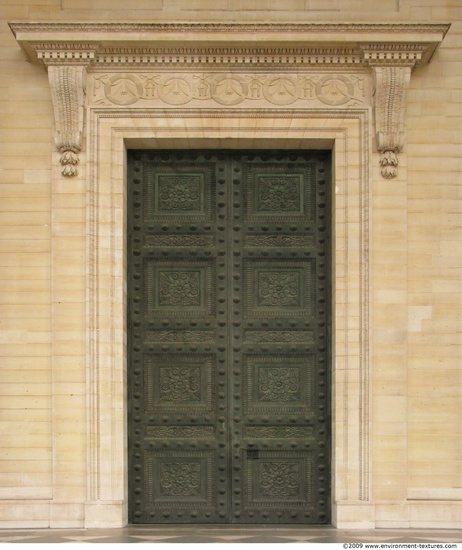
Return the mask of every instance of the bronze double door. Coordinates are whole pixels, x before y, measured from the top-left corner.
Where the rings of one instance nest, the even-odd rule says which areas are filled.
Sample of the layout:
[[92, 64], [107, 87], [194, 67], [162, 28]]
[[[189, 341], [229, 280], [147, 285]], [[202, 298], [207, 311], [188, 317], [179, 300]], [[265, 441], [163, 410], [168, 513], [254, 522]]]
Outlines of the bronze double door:
[[130, 151], [128, 165], [128, 302], [129, 504], [131, 523], [212, 523], [325, 524], [330, 522], [330, 156], [320, 151]]

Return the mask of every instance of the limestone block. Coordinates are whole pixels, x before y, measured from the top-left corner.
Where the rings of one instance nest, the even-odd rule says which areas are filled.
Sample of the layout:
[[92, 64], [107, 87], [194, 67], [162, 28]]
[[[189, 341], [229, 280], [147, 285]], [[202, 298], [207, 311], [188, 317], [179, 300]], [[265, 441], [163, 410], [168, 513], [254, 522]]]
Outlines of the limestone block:
[[49, 500], [34, 499], [29, 501], [5, 500], [0, 501], [0, 527], [5, 528], [14, 529], [49, 528]]
[[70, 503], [68, 502], [64, 503], [57, 501], [52, 501], [50, 504], [50, 528], [60, 529], [61, 528], [82, 528], [84, 524], [84, 505], [81, 503]]

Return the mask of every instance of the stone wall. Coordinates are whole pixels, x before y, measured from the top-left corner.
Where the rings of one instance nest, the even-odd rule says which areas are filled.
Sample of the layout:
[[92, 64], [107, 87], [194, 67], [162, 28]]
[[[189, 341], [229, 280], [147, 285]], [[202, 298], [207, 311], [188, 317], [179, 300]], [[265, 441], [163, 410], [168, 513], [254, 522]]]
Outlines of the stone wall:
[[[370, 224], [369, 317], [370, 384], [362, 402], [369, 406], [370, 447], [362, 450], [369, 465], [368, 489], [359, 503], [349, 496], [350, 515], [344, 510], [336, 523], [341, 526], [458, 527], [462, 521], [461, 372], [461, 226], [462, 56], [461, 51], [462, 17], [460, 0], [285, 0], [138, 0], [127, 10], [126, 0], [3, 0], [0, 7], [1, 108], [0, 127], [0, 366], [1, 370], [0, 399], [0, 525], [6, 527], [78, 527], [87, 524], [84, 503], [92, 498], [88, 405], [88, 264], [87, 198], [89, 171], [85, 161], [90, 144], [84, 141], [78, 177], [68, 180], [60, 178], [59, 157], [53, 142], [53, 110], [47, 73], [42, 66], [27, 61], [6, 21], [26, 21], [279, 22], [451, 22], [451, 28], [430, 63], [419, 67], [411, 77], [405, 123], [406, 143], [400, 163], [398, 179], [382, 179], [376, 152], [371, 157], [369, 180]], [[93, 524], [110, 525], [103, 505], [92, 510]], [[352, 207], [350, 223], [360, 215]], [[359, 343], [354, 341], [349, 348], [352, 354]]]

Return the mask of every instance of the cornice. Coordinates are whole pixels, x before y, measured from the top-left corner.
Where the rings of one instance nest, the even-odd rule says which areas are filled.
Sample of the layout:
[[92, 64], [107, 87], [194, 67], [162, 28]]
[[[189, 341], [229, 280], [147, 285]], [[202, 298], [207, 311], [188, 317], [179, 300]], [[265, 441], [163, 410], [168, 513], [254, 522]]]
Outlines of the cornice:
[[313, 56], [320, 50], [333, 50], [339, 55], [355, 55], [364, 61], [364, 47], [369, 50], [375, 46], [395, 44], [401, 49], [422, 47], [421, 61], [425, 62], [429, 60], [449, 29], [450, 24], [386, 23], [170, 23], [150, 23], [32, 22], [10, 22], [10, 28], [30, 61], [37, 62], [37, 47], [69, 49], [73, 45], [76, 50], [82, 45], [95, 47], [95, 61], [109, 52], [136, 51], [140, 48], [164, 48], [165, 55], [180, 50], [200, 49], [210, 52], [216, 51], [224, 54], [237, 48], [250, 50], [253, 56], [260, 54], [294, 55], [294, 49], [302, 56]]
[[110, 22], [34, 22], [19, 21], [11, 22], [10, 26], [15, 34], [19, 32], [67, 32], [78, 31], [90, 33], [95, 32], [139, 32], [143, 33], [176, 32], [222, 32], [228, 30], [232, 32], [296, 32], [340, 32], [344, 33], [351, 32], [367, 32], [418, 33], [435, 32], [446, 33], [449, 28], [448, 23], [415, 23], [409, 22], [397, 23], [393, 22], [385, 23], [352, 22], [340, 23], [333, 22], [299, 23], [229, 23], [225, 22], [181, 23]]

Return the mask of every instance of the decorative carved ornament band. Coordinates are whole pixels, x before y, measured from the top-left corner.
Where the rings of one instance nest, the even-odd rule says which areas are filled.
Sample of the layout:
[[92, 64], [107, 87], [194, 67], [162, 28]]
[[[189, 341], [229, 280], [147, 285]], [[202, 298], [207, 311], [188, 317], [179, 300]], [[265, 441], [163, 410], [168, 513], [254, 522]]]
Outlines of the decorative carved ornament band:
[[[265, 100], [273, 105], [288, 106], [299, 100], [317, 98], [333, 109], [359, 97], [365, 77], [371, 77], [373, 86], [372, 105], [375, 117], [376, 148], [381, 154], [382, 176], [390, 179], [397, 175], [398, 153], [403, 149], [406, 96], [412, 71], [420, 64], [428, 63], [449, 29], [449, 24], [290, 23], [284, 24], [255, 24], [203, 23], [199, 24], [129, 23], [35, 23], [13, 22], [10, 26], [18, 42], [31, 62], [44, 64], [48, 71], [55, 121], [55, 145], [60, 152], [63, 176], [77, 175], [78, 154], [81, 150], [86, 100], [85, 95], [87, 73], [95, 74], [95, 81], [105, 91], [105, 100], [121, 105], [131, 104], [142, 98], [174, 106], [201, 99], [214, 101], [224, 108], [237, 105], [245, 100]], [[117, 97], [117, 86], [123, 90]]]

